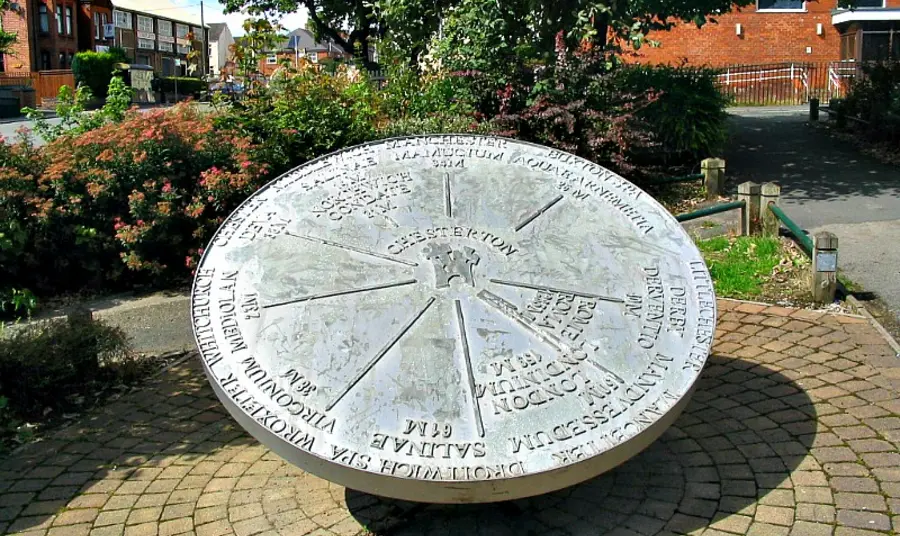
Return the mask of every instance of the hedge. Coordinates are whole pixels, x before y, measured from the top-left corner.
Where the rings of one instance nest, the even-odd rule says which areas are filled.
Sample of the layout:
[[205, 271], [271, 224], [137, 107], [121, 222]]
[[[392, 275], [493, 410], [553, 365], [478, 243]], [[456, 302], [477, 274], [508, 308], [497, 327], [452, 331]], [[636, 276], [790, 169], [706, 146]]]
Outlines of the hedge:
[[164, 78], [156, 78], [153, 82], [153, 89], [156, 91], [161, 91], [165, 93], [176, 93], [176, 80], [177, 82], [177, 92], [179, 95], [192, 96], [199, 98], [208, 88], [208, 84], [199, 78], [187, 77], [168, 77]]

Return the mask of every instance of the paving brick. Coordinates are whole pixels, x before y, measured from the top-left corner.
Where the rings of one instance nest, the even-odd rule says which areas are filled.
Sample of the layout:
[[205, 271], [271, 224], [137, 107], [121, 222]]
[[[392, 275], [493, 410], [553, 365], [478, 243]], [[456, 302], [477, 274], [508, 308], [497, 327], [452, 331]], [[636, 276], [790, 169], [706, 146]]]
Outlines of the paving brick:
[[97, 517], [99, 513], [99, 510], [95, 508], [88, 508], [84, 509], [75, 509], [65, 511], [57, 515], [53, 526], [74, 525], [93, 522]]
[[794, 509], [790, 508], [778, 507], [763, 505], [759, 505], [754, 520], [759, 522], [776, 525], [790, 526], [794, 520]]
[[814, 523], [803, 521], [797, 521], [791, 529], [790, 536], [831, 536], [833, 532], [834, 528], [831, 524]]
[[835, 504], [838, 508], [877, 511], [883, 511], [887, 510], [885, 499], [881, 495], [864, 493], [849, 493], [837, 492], [835, 495]]
[[802, 503], [797, 505], [796, 512], [796, 519], [831, 524], [835, 521], [836, 511], [834, 507], [830, 505], [820, 504], [804, 504]]
[[838, 523], [849, 526], [863, 529], [884, 531], [891, 530], [891, 522], [888, 516], [880, 513], [839, 509], [837, 512], [837, 519]]
[[880, 490], [877, 483], [873, 478], [857, 477], [833, 477], [831, 481], [831, 486], [835, 491], [848, 492], [876, 493]]

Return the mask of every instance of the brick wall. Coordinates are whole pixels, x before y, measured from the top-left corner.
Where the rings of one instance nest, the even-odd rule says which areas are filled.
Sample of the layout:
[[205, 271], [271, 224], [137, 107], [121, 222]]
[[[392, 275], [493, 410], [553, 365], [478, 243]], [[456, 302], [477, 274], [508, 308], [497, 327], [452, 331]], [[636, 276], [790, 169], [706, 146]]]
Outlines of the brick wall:
[[29, 28], [31, 14], [29, 10], [23, 7], [27, 4], [21, 1], [22, 8], [17, 12], [3, 11], [1, 16], [4, 31], [18, 34], [18, 39], [11, 49], [10, 53], [5, 55], [4, 62], [5, 71], [10, 73], [17, 72], [31, 72], [33, 63], [32, 50], [29, 41], [30, 37]]
[[[717, 17], [718, 24], [708, 24], [699, 29], [694, 24], [680, 24], [670, 31], [652, 33], [649, 38], [660, 42], [661, 46], [657, 48], [645, 46], [627, 60], [633, 62], [678, 64], [685, 60], [692, 65], [722, 66], [726, 65], [808, 61], [812, 62], [835, 61], [840, 59], [840, 33], [831, 23], [832, 11], [836, 5], [835, 0], [807, 1], [807, 12], [757, 12], [755, 5], [748, 6]], [[900, 0], [888, 0], [888, 7], [900, 7]], [[822, 24], [823, 34], [817, 36], [817, 22]], [[736, 24], [742, 24], [742, 35], [736, 35]]]

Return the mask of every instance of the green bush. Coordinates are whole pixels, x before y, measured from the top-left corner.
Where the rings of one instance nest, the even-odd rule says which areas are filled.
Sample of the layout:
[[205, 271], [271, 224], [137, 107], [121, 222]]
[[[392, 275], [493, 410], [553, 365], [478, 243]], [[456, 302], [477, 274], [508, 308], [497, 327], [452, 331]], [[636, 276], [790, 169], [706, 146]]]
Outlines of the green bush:
[[651, 152], [640, 156], [645, 161], [660, 158], [665, 162], [691, 161], [695, 163], [703, 158], [718, 155], [727, 141], [726, 108], [728, 100], [716, 86], [716, 71], [710, 69], [663, 66], [625, 66], [613, 72], [614, 85], [621, 91], [647, 94], [656, 93], [654, 100], [635, 112], [638, 117], [646, 123], [659, 145]]
[[440, 114], [436, 113], [423, 118], [413, 117], [402, 117], [386, 121], [379, 125], [377, 132], [377, 138], [385, 138], [415, 135], [423, 135], [453, 133], [465, 133], [488, 134], [492, 128], [490, 124], [476, 121], [471, 115], [462, 115]]
[[35, 309], [36, 301], [29, 287], [33, 281], [36, 242], [35, 229], [30, 216], [30, 201], [39, 194], [36, 185], [36, 178], [42, 175], [46, 167], [46, 158], [26, 138], [14, 144], [0, 143], [0, 318], [7, 316], [27, 316]]
[[275, 87], [261, 88], [250, 93], [247, 99], [234, 105], [229, 112], [217, 119], [218, 127], [248, 136], [259, 147], [254, 153], [258, 161], [268, 164], [274, 176], [319, 156], [349, 146], [376, 139], [376, 124], [380, 115], [379, 98], [374, 88], [367, 79], [352, 76], [345, 67], [340, 67], [334, 75], [310, 69], [284, 75]]
[[863, 132], [872, 140], [888, 142], [894, 144], [900, 143], [900, 61], [863, 65], [861, 76], [857, 77], [842, 105], [844, 113], [851, 117], [855, 117], [870, 122], [865, 126], [854, 123], [854, 128]]
[[422, 76], [406, 65], [399, 65], [391, 69], [384, 87], [380, 92], [381, 103], [383, 111], [390, 119], [409, 118], [423, 119], [433, 115], [452, 116], [471, 115], [476, 111], [475, 104], [477, 99], [471, 92], [471, 85], [467, 78], [443, 73], [438, 75]]
[[[134, 373], [134, 361], [128, 346], [126, 336], [121, 330], [84, 317], [46, 321], [22, 327], [6, 328], [13, 331], [0, 337], [0, 399], [6, 399], [5, 407], [0, 408], [0, 419], [33, 421], [44, 417], [48, 409], [57, 412], [67, 411], [77, 406], [81, 398], [95, 396], [98, 382], [107, 382], [125, 379]], [[0, 421], [0, 433], [9, 428]]]
[[116, 69], [116, 63], [128, 62], [123, 49], [112, 48], [107, 52], [99, 52], [87, 51], [76, 53], [72, 63], [72, 69], [75, 80], [77, 86], [85, 86], [90, 89], [92, 96], [101, 99], [105, 99], [110, 81]]
[[208, 84], [199, 78], [187, 77], [168, 77], [164, 78], [156, 78], [151, 82], [153, 91], [160, 91], [166, 93], [175, 93], [177, 84], [177, 92], [179, 96], [190, 96], [199, 99], [208, 89]]

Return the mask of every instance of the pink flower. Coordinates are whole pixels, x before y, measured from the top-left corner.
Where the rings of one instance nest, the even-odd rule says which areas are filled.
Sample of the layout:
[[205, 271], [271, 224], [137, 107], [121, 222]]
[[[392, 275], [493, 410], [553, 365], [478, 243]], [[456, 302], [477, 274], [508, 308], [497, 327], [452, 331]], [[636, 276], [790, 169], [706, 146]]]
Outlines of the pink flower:
[[245, 169], [249, 168], [252, 164], [250, 161], [244, 161], [241, 165], [242, 168]]
[[140, 219], [136, 222], [138, 226], [142, 226], [144, 225], [144, 221], [141, 219]]
[[213, 202], [214, 201], [214, 197], [213, 196], [209, 196], [208, 199], [209, 202]]
[[172, 191], [172, 187], [170, 183], [166, 182], [162, 188], [162, 192], [164, 193], [168, 193]]

